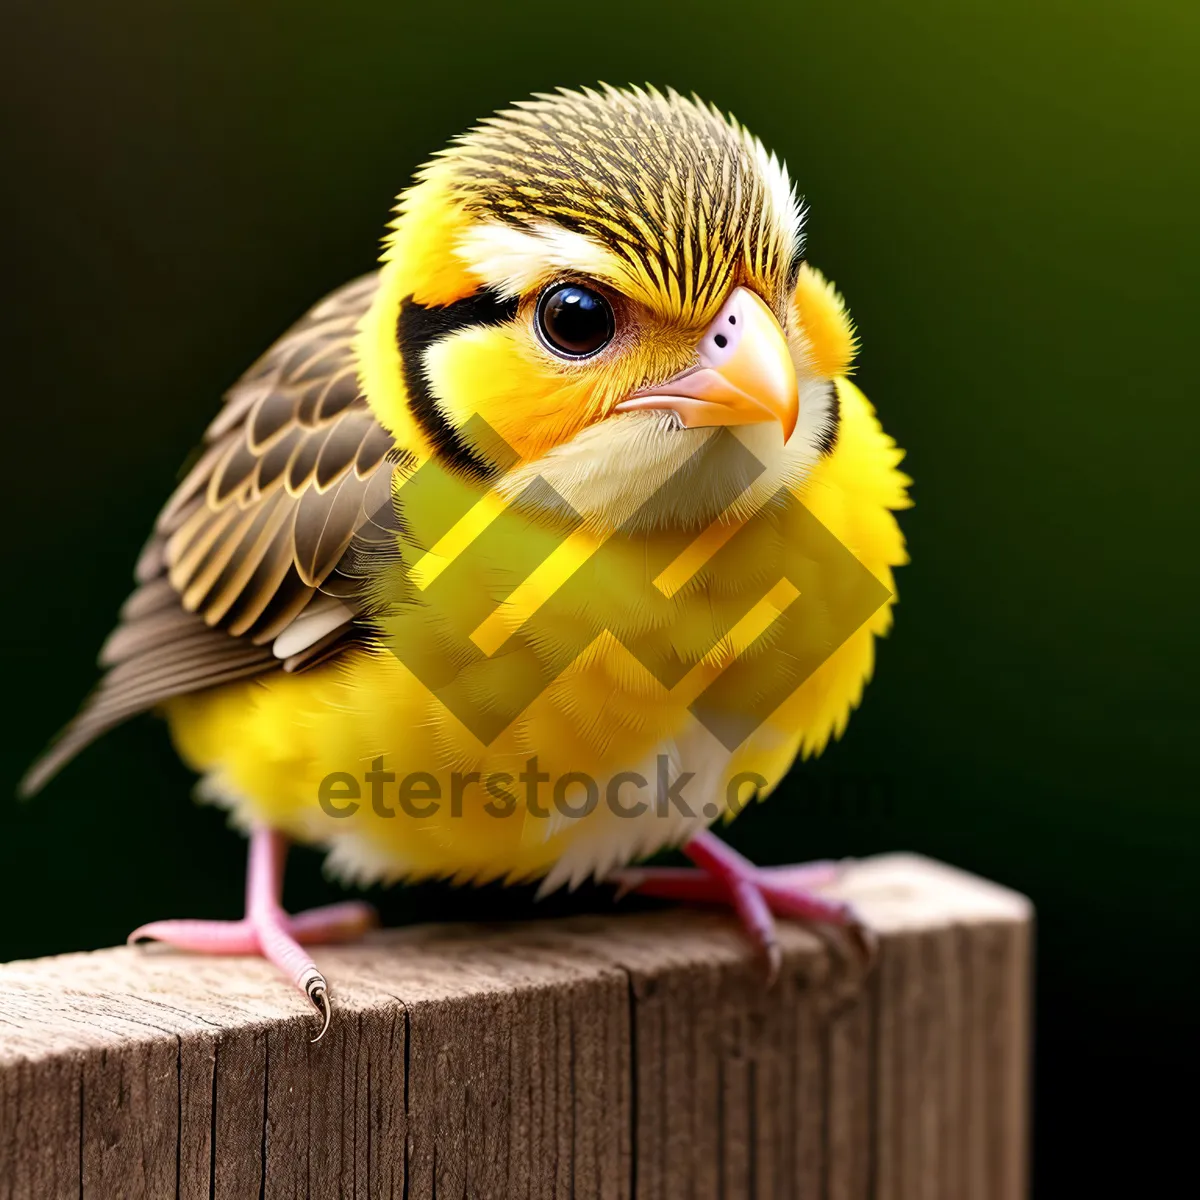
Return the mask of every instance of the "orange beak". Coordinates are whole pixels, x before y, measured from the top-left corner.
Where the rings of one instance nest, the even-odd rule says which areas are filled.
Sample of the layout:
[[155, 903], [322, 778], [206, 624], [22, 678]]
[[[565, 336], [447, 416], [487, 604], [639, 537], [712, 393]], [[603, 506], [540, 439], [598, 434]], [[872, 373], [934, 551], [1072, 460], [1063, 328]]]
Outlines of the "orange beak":
[[616, 406], [617, 411], [655, 410], [676, 412], [684, 427], [727, 426], [779, 421], [785, 442], [790, 438], [798, 418], [799, 398], [795, 369], [786, 337], [774, 315], [760, 297], [745, 287], [736, 287], [703, 335], [699, 349], [700, 364], [657, 386], [638, 392]]

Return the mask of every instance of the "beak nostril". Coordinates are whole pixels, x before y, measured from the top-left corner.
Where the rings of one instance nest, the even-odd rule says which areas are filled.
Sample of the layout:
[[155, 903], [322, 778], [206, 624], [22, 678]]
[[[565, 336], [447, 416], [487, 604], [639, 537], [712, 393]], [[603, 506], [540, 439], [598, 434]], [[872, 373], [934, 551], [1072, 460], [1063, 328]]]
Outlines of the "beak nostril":
[[655, 386], [641, 390], [615, 406], [616, 411], [656, 410], [676, 413], [683, 428], [758, 424], [777, 420], [786, 442], [795, 428], [800, 403], [795, 368], [788, 343], [779, 321], [757, 294], [738, 286], [698, 340], [698, 364]]

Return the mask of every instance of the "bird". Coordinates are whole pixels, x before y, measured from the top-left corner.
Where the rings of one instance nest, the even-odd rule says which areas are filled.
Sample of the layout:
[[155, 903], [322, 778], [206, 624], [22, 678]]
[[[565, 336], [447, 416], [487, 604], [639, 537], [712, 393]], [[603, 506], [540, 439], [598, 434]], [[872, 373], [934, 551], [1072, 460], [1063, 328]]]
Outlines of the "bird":
[[[843, 732], [873, 672], [876, 640], [890, 630], [905, 542], [895, 514], [911, 503], [900, 450], [851, 376], [859, 342], [841, 294], [805, 256], [805, 206], [782, 161], [730, 114], [671, 88], [600, 86], [535, 94], [482, 120], [423, 165], [397, 199], [376, 270], [331, 292], [276, 341], [229, 391], [136, 562], [135, 586], [101, 652], [99, 684], [20, 786], [30, 796], [98, 736], [139, 713], [160, 713], [202, 799], [224, 807], [249, 840], [245, 913], [239, 920], [155, 920], [129, 935], [199, 954], [262, 955], [288, 978], [328, 1030], [334, 996], [309, 947], [361, 936], [375, 916], [359, 899], [291, 915], [281, 904], [285, 856], [294, 842], [321, 847], [332, 875], [359, 885], [440, 878], [462, 883], [541, 881], [541, 892], [594, 879], [650, 895], [731, 906], [772, 973], [780, 964], [777, 917], [857, 928], [854, 909], [823, 891], [835, 863], [758, 868], [713, 832]], [[682, 849], [690, 868], [645, 863], [667, 849]]]

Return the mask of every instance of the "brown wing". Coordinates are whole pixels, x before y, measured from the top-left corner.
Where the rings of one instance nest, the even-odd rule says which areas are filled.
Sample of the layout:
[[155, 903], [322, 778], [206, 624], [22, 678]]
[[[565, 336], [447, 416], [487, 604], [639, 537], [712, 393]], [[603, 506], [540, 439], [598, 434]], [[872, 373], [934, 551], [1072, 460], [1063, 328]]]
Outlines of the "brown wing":
[[359, 390], [352, 346], [356, 326], [374, 296], [378, 276], [371, 274], [332, 293], [277, 342], [232, 389], [206, 435], [200, 456], [163, 510], [136, 567], [137, 586], [99, 657], [107, 672], [79, 714], [22, 782], [22, 793], [32, 794], [87, 744], [122, 721], [169, 698], [277, 669], [295, 670], [325, 659], [362, 634], [357, 576], [374, 553], [385, 554], [391, 511], [391, 474], [397, 457], [391, 437], [375, 420]]

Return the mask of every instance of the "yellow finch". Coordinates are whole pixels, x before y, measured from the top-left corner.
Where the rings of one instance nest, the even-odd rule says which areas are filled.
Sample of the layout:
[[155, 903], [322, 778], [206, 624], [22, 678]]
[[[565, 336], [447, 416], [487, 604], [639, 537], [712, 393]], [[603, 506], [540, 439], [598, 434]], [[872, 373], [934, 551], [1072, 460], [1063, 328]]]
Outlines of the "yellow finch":
[[[842, 731], [873, 667], [873, 642], [891, 623], [892, 569], [906, 560], [893, 511], [907, 505], [899, 452], [848, 375], [856, 340], [839, 296], [803, 258], [802, 211], [783, 165], [733, 119], [672, 91], [603, 89], [539, 96], [485, 120], [429, 162], [399, 199], [378, 271], [334, 291], [270, 348], [229, 393], [194, 464], [165, 507], [136, 569], [137, 585], [100, 657], [106, 673], [80, 713], [24, 783], [31, 792], [101, 732], [146, 709], [164, 712], [180, 755], [202, 776], [201, 795], [228, 807], [251, 834], [247, 912], [241, 921], [159, 921], [134, 932], [197, 952], [263, 954], [291, 977], [329, 1025], [329, 987], [302, 945], [357, 935], [372, 914], [357, 901], [290, 916], [279, 902], [287, 840], [321, 844], [335, 873], [359, 882], [438, 876], [465, 881], [543, 879], [545, 888], [602, 877], [658, 895], [730, 902], [773, 964], [775, 914], [846, 924], [852, 914], [817, 891], [827, 867], [756, 868], [707, 831]], [[629, 868], [630, 862], [681, 845], [697, 869]]]

